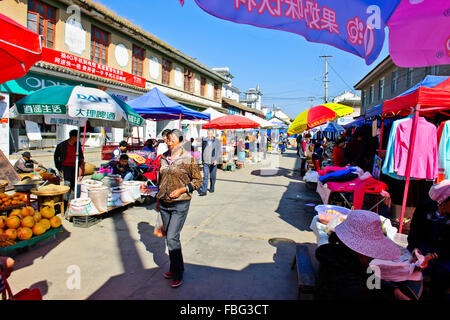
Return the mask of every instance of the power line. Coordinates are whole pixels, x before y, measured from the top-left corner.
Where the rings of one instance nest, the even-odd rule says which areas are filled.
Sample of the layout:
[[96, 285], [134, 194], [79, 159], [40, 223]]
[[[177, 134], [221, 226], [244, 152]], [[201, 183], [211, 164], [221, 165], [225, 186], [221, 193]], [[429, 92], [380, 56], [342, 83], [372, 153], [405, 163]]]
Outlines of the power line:
[[348, 88], [350, 88], [351, 91], [354, 92], [354, 89], [350, 86], [348, 84], [340, 75], [334, 68], [330, 62], [329, 64], [331, 68], [341, 80]]

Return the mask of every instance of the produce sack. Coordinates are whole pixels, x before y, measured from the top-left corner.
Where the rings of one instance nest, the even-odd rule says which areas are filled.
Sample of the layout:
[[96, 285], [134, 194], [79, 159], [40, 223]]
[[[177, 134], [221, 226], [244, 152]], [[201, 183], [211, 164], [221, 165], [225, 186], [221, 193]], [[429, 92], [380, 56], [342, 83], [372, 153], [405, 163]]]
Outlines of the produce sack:
[[108, 199], [107, 203], [108, 207], [118, 207], [123, 206], [123, 202], [121, 200], [121, 193], [120, 187], [113, 187], [115, 188], [111, 188], [111, 190], [108, 195]]
[[103, 212], [107, 211], [108, 205], [108, 197], [109, 191], [107, 187], [103, 186], [90, 186], [88, 190], [88, 195], [91, 200], [93, 204], [97, 209], [98, 211]]
[[102, 180], [104, 185], [110, 188], [113, 188], [121, 186], [123, 181], [120, 175], [108, 175]]
[[89, 198], [88, 192], [88, 188], [92, 186], [103, 186], [103, 184], [101, 181], [91, 180], [93, 179], [89, 179], [82, 182], [81, 183], [81, 193], [80, 198]]
[[91, 199], [75, 199], [70, 201], [69, 217], [70, 216], [88, 216], [95, 215], [99, 214], [99, 212], [92, 202]]
[[128, 191], [134, 200], [135, 201], [139, 199], [140, 199], [141, 194], [140, 190], [141, 186], [142, 183], [138, 181], [125, 181], [124, 180], [123, 185]]
[[124, 186], [123, 186], [121, 187], [120, 188], [120, 199], [122, 202], [123, 203], [127, 203], [134, 202], [135, 200], [129, 190], [129, 189]]

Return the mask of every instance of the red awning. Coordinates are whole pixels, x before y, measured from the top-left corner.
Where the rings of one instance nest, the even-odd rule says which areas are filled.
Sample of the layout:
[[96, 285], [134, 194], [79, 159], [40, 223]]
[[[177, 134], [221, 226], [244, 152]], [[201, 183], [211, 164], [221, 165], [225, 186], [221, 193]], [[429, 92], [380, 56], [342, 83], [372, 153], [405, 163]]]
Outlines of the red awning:
[[221, 117], [217, 118], [204, 125], [203, 124], [203, 129], [217, 129], [221, 130], [226, 129], [237, 129], [256, 128], [260, 126], [260, 124], [248, 118], [242, 116], [234, 115], [228, 115]]
[[402, 116], [409, 114], [411, 111], [411, 107], [415, 108], [419, 103], [421, 106], [421, 114], [432, 113], [450, 109], [450, 77], [433, 87], [420, 86], [415, 90], [407, 94], [399, 96], [393, 99], [384, 101], [383, 106], [383, 114], [393, 113]]
[[32, 31], [24, 27], [8, 17], [0, 13], [0, 83], [19, 78], [25, 75], [30, 68], [37, 62], [41, 60], [42, 56], [41, 40], [39, 35]]

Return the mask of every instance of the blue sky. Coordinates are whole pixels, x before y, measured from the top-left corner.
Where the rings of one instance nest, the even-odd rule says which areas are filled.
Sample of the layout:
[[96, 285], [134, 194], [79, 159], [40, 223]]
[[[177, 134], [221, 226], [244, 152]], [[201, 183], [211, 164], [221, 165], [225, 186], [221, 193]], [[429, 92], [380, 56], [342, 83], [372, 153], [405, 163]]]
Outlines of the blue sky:
[[329, 67], [329, 97], [334, 97], [346, 90], [350, 91], [359, 80], [388, 55], [387, 39], [378, 59], [369, 67], [362, 58], [326, 45], [308, 42], [301, 36], [286, 32], [261, 28], [222, 20], [208, 14], [199, 8], [193, 0], [185, 0], [185, 6], [181, 6], [178, 0], [96, 0], [123, 17], [184, 53], [210, 67], [228, 67], [234, 76], [233, 85], [243, 91], [259, 85], [263, 95], [263, 105], [271, 106], [275, 103], [293, 118], [312, 105], [309, 97], [314, 97], [314, 105], [323, 103], [324, 89], [324, 61], [318, 57], [324, 55], [331, 55]]

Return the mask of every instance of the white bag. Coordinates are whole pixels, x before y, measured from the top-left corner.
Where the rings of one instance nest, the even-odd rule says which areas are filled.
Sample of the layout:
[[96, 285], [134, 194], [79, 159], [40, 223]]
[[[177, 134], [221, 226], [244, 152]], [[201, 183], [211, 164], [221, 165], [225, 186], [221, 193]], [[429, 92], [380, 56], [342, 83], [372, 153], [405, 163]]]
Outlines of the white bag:
[[138, 181], [125, 181], [124, 180], [123, 185], [128, 191], [134, 200], [135, 201], [139, 199], [140, 199], [141, 194], [140, 190], [141, 186], [142, 183]]
[[95, 207], [101, 212], [106, 212], [108, 208], [108, 197], [109, 191], [107, 187], [103, 186], [93, 186], [88, 188], [88, 195], [92, 202]]
[[89, 216], [99, 214], [99, 212], [92, 202], [91, 199], [75, 199], [71, 201], [70, 202], [69, 216]]
[[135, 200], [130, 191], [128, 188], [123, 186], [124, 187], [120, 187], [121, 194], [120, 195], [120, 199], [123, 203], [127, 203], [134, 202]]
[[121, 191], [120, 187], [115, 187], [114, 189], [113, 187], [108, 195], [108, 207], [118, 207], [123, 206], [123, 202], [121, 200]]

